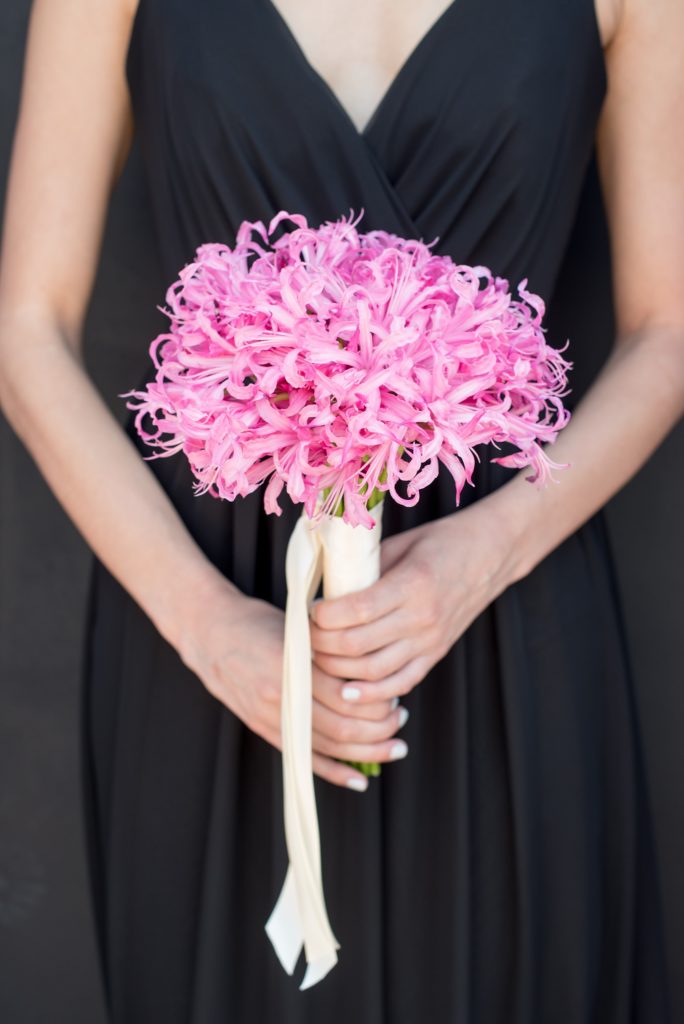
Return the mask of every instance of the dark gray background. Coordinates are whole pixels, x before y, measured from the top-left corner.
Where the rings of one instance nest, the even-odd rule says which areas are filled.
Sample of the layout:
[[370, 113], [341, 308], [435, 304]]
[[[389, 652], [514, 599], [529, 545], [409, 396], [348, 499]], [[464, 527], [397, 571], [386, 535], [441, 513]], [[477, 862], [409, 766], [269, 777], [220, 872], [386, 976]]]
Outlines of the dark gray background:
[[[67, 1021], [71, 1024], [101, 1024], [104, 1018], [94, 949], [81, 820], [77, 734], [83, 616], [89, 553], [7, 425], [0, 419], [0, 1019], [6, 1024], [34, 1024]], [[608, 508], [634, 666], [665, 898], [675, 1021], [684, 1021], [684, 877], [684, 802], [681, 795], [684, 724], [684, 694], [679, 641], [682, 628], [684, 484], [681, 471], [684, 431], [680, 426]], [[147, 343], [162, 326], [154, 304], [162, 301], [163, 287], [156, 262], [138, 152], [135, 148], [112, 202], [99, 272], [89, 314], [86, 340], [89, 368], [106, 399], [119, 415], [125, 410], [116, 395], [135, 384], [147, 359]], [[4, 0], [0, 14], [0, 184], [2, 193], [17, 109], [29, 0]], [[590, 183], [574, 245], [583, 263], [606, 258], [597, 194]], [[571, 291], [574, 282], [568, 274], [564, 287]]]

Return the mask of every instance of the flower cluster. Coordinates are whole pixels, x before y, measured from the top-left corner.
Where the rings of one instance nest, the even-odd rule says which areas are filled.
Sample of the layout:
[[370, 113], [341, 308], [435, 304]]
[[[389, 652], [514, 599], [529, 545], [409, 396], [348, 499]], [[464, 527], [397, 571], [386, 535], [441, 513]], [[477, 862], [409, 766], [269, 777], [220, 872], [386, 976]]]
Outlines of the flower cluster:
[[[279, 514], [278, 497], [282, 489], [313, 518], [342, 510], [347, 522], [372, 526], [367, 506], [370, 495], [388, 492], [401, 504], [416, 504], [420, 491], [436, 477], [440, 460], [454, 477], [456, 505], [465, 483], [472, 483], [478, 445], [511, 443], [517, 451], [491, 461], [514, 467], [531, 466], [530, 480], [544, 483], [555, 466], [540, 444], [552, 441], [571, 416], [562, 403], [570, 363], [544, 341], [544, 302], [520, 283], [516, 300], [504, 280], [482, 266], [457, 265], [450, 257], [432, 253], [430, 245], [382, 231], [357, 232], [353, 215], [312, 228], [303, 215], [280, 211], [269, 223], [243, 221], [234, 245], [203, 243], [166, 293], [171, 330], [156, 337], [149, 348], [157, 375], [144, 389], [122, 395], [136, 412], [136, 430], [156, 451], [149, 457], [185, 452], [196, 480], [195, 491], [231, 500], [247, 494], [268, 480], [263, 499], [268, 512]], [[284, 219], [296, 226], [273, 241], [269, 238]]]

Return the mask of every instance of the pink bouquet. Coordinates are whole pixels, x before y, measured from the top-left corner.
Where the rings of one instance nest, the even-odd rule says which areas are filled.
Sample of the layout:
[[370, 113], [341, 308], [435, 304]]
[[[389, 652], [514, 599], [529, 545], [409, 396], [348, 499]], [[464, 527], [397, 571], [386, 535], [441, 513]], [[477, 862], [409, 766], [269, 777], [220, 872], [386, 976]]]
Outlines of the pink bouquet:
[[[166, 294], [171, 327], [150, 344], [157, 377], [144, 390], [127, 393], [139, 435], [156, 450], [149, 458], [184, 452], [195, 476], [195, 491], [233, 500], [263, 485], [265, 511], [280, 514], [278, 498], [283, 489], [304, 511], [287, 548], [288, 587], [282, 709], [285, 822], [290, 858], [287, 880], [266, 929], [285, 968], [292, 973], [303, 942], [309, 964], [302, 988], [319, 981], [335, 963], [337, 944], [327, 920], [320, 882], [320, 858], [311, 766], [311, 657], [306, 609], [323, 576], [324, 596], [336, 596], [372, 584], [379, 574], [379, 538], [384, 495], [404, 505], [415, 505], [423, 488], [436, 478], [440, 460], [454, 479], [456, 506], [465, 483], [472, 484], [479, 445], [509, 443], [516, 451], [490, 460], [509, 467], [531, 467], [530, 481], [543, 486], [556, 464], [540, 445], [554, 440], [571, 415], [562, 405], [569, 363], [543, 337], [544, 302], [521, 282], [515, 299], [506, 282], [484, 267], [460, 265], [431, 251], [431, 245], [380, 231], [358, 232], [352, 216], [311, 228], [304, 216], [280, 211], [266, 228], [261, 221], [241, 223], [234, 248], [218, 243], [202, 244]], [[273, 242], [269, 238], [284, 219], [297, 226]], [[367, 774], [378, 774], [379, 766], [363, 766]]]
[[[196, 490], [231, 500], [249, 493], [268, 480], [264, 495], [265, 511], [279, 514], [278, 497], [283, 488], [313, 518], [338, 511], [349, 524], [373, 525], [366, 508], [370, 494], [387, 491], [401, 504], [416, 504], [420, 490], [436, 478], [440, 459], [454, 477], [456, 505], [465, 482], [471, 483], [477, 444], [511, 442], [519, 452], [491, 460], [507, 466], [532, 466], [534, 479], [545, 480], [554, 464], [539, 444], [552, 441], [570, 416], [561, 404], [569, 363], [545, 341], [541, 324], [544, 302], [519, 284], [520, 301], [511, 297], [506, 279], [494, 277], [487, 268], [456, 265], [449, 256], [434, 255], [427, 244], [379, 231], [358, 233], [351, 218], [310, 228], [304, 216], [280, 211], [266, 229], [261, 221], [241, 223], [234, 249], [219, 243], [202, 244], [167, 293], [172, 330], [155, 338], [150, 349], [158, 374], [145, 391], [129, 393], [139, 435], [167, 456], [183, 450], [197, 479]], [[269, 245], [268, 238], [284, 218], [298, 226]], [[408, 482], [405, 496], [396, 489], [399, 480]], [[268, 248], [251, 239], [256, 231]]]

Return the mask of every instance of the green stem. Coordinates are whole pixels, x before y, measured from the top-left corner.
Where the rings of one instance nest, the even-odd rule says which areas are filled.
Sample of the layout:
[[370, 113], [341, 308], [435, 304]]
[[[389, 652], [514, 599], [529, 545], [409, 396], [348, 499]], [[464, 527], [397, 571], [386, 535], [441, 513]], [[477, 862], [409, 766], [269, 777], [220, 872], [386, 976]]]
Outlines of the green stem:
[[369, 762], [343, 761], [368, 777], [377, 777], [381, 775], [381, 766], [379, 763]]

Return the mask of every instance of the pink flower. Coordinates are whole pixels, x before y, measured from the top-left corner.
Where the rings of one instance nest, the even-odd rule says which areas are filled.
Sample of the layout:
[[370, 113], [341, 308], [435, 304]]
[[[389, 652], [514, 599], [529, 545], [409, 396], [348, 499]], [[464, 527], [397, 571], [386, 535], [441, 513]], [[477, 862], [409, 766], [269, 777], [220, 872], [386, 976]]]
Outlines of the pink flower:
[[[553, 441], [571, 416], [562, 403], [569, 364], [558, 350], [546, 344], [542, 324], [545, 303], [520, 283], [516, 300], [504, 280], [486, 268], [457, 265], [447, 256], [435, 255], [428, 244], [381, 231], [358, 232], [352, 215], [311, 229], [303, 216], [280, 211], [266, 228], [261, 221], [241, 223], [234, 248], [216, 242], [201, 245], [166, 293], [170, 328], [149, 346], [157, 377], [143, 390], [126, 393], [139, 434], [161, 457], [184, 451], [196, 478], [195, 491], [233, 500], [269, 481], [264, 493], [265, 510], [279, 514], [278, 497], [283, 489], [313, 517], [334, 513], [342, 498], [347, 522], [373, 525], [365, 503], [375, 489], [411, 506], [437, 474], [440, 460], [454, 477], [456, 504], [466, 483], [472, 483], [478, 445], [512, 443], [518, 451], [492, 460], [506, 466], [533, 468], [529, 479], [543, 485], [557, 466], [540, 445]], [[283, 219], [296, 226], [271, 243], [270, 237]]]

